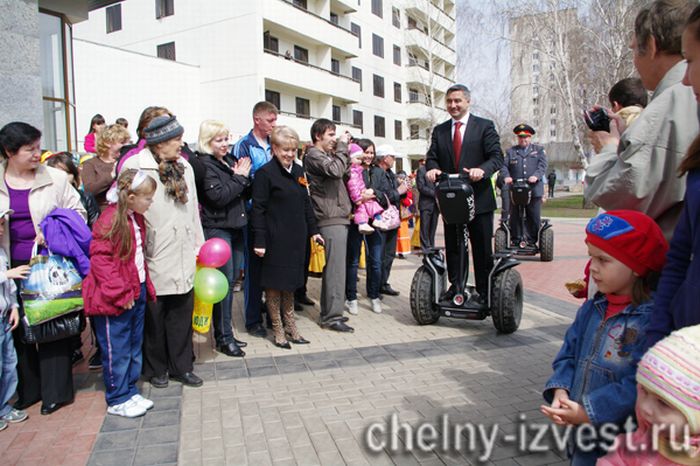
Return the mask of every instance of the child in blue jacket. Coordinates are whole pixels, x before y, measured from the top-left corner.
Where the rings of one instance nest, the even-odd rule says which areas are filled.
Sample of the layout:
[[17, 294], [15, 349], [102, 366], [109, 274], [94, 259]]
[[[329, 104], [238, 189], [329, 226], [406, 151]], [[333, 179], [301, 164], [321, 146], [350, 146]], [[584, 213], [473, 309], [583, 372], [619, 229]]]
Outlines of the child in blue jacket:
[[[575, 439], [578, 427], [586, 423], [598, 430], [603, 424], [621, 427], [634, 412], [636, 397], [635, 371], [636, 363], [643, 352], [652, 305], [650, 290], [664, 263], [668, 246], [661, 230], [651, 218], [639, 212], [621, 210], [605, 212], [592, 219], [586, 227], [586, 242], [590, 258], [590, 279], [594, 281], [599, 291], [594, 298], [586, 301], [577, 313], [574, 321], [566, 333], [563, 345], [553, 363], [554, 373], [547, 383], [543, 395], [550, 406], [543, 405], [540, 410], [556, 424], [576, 426], [571, 439]], [[596, 459], [604, 453], [603, 444], [599, 444], [591, 451], [584, 451], [587, 447], [570, 440], [568, 450], [573, 465], [594, 465]]]

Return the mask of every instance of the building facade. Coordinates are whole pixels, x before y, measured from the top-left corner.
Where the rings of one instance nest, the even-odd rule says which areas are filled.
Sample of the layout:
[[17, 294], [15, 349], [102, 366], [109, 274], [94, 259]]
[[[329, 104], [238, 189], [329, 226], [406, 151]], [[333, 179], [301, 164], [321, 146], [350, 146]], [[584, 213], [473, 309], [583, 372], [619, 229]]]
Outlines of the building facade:
[[[563, 81], [565, 72], [563, 66], [574, 66], [574, 57], [567, 56], [569, 48], [565, 41], [572, 40], [568, 33], [578, 25], [577, 13], [575, 9], [559, 10], [556, 15], [552, 13], [528, 14], [514, 18], [510, 23], [511, 65], [511, 109], [514, 126], [524, 121], [534, 127], [537, 133], [533, 140], [545, 147], [548, 157], [549, 168], [556, 171], [559, 180], [576, 182], [583, 180], [583, 168], [578, 154], [574, 148], [568, 105], [562, 96], [565, 88]], [[564, 45], [559, 47], [558, 40], [564, 41]]]
[[406, 157], [396, 164], [405, 169], [426, 153], [430, 128], [447, 117], [444, 108], [444, 91], [455, 81], [455, 0], [259, 0], [250, 2], [223, 0], [129, 0], [91, 11], [89, 20], [75, 26], [76, 92], [79, 134], [87, 134], [89, 120], [94, 113], [102, 113], [109, 123], [122, 116], [135, 123], [144, 106], [165, 105], [183, 121], [186, 141], [196, 141], [199, 122], [211, 118], [224, 121], [236, 137], [250, 130], [252, 105], [261, 100], [269, 100], [281, 110], [278, 123], [293, 127], [305, 141], [310, 139], [309, 129], [314, 119], [323, 117], [335, 121], [341, 130], [373, 139], [377, 145], [389, 142]]
[[72, 25], [88, 19], [88, 13], [91, 8], [98, 8], [115, 2], [102, 0], [0, 0], [0, 38], [2, 61], [5, 65], [0, 71], [0, 92], [3, 97], [0, 101], [0, 127], [12, 121], [24, 121], [41, 129], [43, 133], [42, 146], [54, 150], [75, 150], [77, 146], [76, 119], [72, 49]]

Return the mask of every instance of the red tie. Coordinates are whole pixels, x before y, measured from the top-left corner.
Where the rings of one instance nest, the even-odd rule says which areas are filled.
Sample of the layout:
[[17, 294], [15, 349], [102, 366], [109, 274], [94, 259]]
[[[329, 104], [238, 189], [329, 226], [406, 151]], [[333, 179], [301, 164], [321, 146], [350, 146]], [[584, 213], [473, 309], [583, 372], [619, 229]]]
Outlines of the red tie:
[[456, 121], [454, 124], [453, 147], [454, 152], [455, 156], [455, 167], [458, 173], [459, 169], [460, 158], [462, 143], [462, 136], [460, 130], [463, 123], [460, 121]]

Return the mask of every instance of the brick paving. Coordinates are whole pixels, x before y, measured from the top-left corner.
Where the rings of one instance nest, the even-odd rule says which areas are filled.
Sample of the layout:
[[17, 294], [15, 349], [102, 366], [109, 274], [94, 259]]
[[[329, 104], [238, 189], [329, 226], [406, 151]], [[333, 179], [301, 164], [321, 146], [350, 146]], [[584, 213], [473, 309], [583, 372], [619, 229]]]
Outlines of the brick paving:
[[[195, 335], [196, 370], [205, 380], [204, 388], [194, 389], [172, 382], [167, 390], [152, 389], [148, 383], [143, 384], [144, 395], [152, 397], [157, 406], [145, 416], [134, 421], [106, 415], [99, 373], [88, 374], [84, 362], [75, 369], [78, 391], [75, 403], [49, 416], [39, 416], [39, 404], [29, 409], [30, 420], [1, 432], [2, 464], [203, 464], [298, 465], [317, 464], [477, 464], [480, 451], [461, 450], [390, 454], [387, 448], [375, 454], [367, 447], [365, 435], [370, 422], [387, 422], [392, 413], [412, 425], [425, 421], [433, 423], [440, 434], [439, 415], [448, 414], [451, 423], [479, 422], [498, 425], [499, 440], [487, 464], [559, 464], [564, 459], [553, 451], [535, 455], [520, 451], [506, 435], [517, 431], [520, 415], [542, 423], [537, 409], [541, 401], [540, 391], [565, 330], [578, 304], [563, 288], [563, 282], [580, 277], [587, 258], [582, 236], [585, 220], [559, 219], [555, 221], [555, 261], [547, 264], [527, 257], [519, 267], [526, 289], [526, 304], [521, 329], [513, 335], [498, 335], [490, 321], [441, 320], [433, 326], [417, 326], [413, 320], [408, 303], [410, 281], [420, 258], [396, 259], [390, 282], [402, 295], [384, 298], [384, 314], [373, 314], [366, 299], [360, 298], [360, 315], [350, 317], [355, 334], [336, 334], [317, 327], [318, 305], [297, 314], [297, 324], [311, 345], [295, 345], [291, 351], [274, 347], [272, 342], [237, 332], [248, 343], [246, 359], [230, 358], [214, 352], [210, 336]], [[240, 311], [242, 294], [236, 294], [235, 329], [244, 328]], [[319, 296], [320, 279], [310, 278], [309, 295]], [[412, 440], [401, 434], [397, 445], [404, 446]], [[364, 276], [358, 287], [363, 295]]]

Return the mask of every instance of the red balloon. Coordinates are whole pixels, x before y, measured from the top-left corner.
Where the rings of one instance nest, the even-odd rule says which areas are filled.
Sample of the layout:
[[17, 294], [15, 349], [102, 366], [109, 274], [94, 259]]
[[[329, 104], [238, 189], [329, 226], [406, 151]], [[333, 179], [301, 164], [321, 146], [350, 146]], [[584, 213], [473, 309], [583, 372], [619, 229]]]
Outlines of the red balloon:
[[201, 246], [198, 257], [198, 262], [199, 266], [217, 268], [221, 267], [231, 258], [231, 249], [225, 240], [218, 238], [213, 238], [208, 240]]

